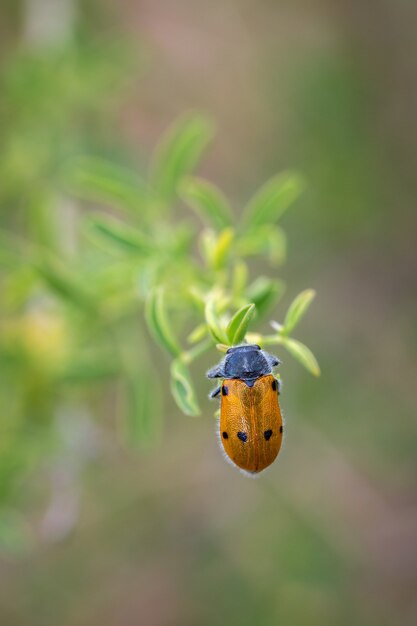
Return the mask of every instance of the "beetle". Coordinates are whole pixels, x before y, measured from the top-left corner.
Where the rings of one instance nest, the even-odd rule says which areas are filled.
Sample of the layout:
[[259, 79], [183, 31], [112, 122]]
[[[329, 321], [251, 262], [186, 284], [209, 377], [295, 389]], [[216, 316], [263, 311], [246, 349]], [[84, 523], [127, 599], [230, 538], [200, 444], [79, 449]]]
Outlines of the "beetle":
[[280, 359], [262, 350], [259, 345], [245, 344], [229, 348], [224, 359], [207, 373], [208, 378], [223, 378], [222, 384], [211, 392], [210, 398], [221, 397], [219, 429], [220, 439], [227, 457], [244, 472], [256, 475], [270, 465], [276, 458], [280, 450], [283, 437], [283, 422], [278, 397], [280, 390], [280, 382], [273, 374], [273, 368], [280, 364]]

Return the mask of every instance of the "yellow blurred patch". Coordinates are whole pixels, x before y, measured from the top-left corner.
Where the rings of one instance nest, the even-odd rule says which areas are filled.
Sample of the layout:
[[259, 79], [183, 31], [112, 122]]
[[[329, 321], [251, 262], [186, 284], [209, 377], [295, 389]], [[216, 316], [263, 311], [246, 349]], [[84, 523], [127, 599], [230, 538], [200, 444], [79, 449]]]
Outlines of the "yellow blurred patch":
[[66, 360], [69, 350], [69, 329], [63, 318], [55, 313], [47, 311], [32, 311], [17, 319], [7, 322], [4, 327], [4, 338], [8, 347], [24, 354], [28, 359], [44, 369], [59, 367]]

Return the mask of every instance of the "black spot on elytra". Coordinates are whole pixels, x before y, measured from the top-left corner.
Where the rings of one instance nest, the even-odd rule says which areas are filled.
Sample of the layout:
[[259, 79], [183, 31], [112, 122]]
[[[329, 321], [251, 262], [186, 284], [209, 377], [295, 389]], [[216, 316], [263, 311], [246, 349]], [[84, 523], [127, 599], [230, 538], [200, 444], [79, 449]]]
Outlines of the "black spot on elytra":
[[272, 388], [275, 392], [277, 389], [277, 382], [275, 378], [272, 382]]
[[273, 433], [274, 432], [270, 429], [264, 432], [264, 436], [266, 441], [270, 441], [269, 440], [271, 437]]
[[284, 432], [283, 431], [283, 427], [281, 424], [280, 429], [280, 433]]
[[224, 431], [222, 434], [222, 435], [224, 439], [228, 439], [228, 433]]
[[224, 396], [228, 395], [228, 387], [224, 385], [222, 387], [222, 395]]
[[237, 436], [242, 442], [246, 442], [247, 440], [247, 433], [239, 431], [237, 434]]

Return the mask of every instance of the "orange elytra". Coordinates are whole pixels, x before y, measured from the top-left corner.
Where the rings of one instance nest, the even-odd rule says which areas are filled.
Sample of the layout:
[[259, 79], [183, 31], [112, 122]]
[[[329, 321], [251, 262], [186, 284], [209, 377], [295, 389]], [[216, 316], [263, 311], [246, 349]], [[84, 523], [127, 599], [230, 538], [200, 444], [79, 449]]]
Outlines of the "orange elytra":
[[207, 374], [209, 378], [224, 378], [222, 385], [212, 392], [211, 397], [221, 395], [220, 419], [219, 428], [220, 439], [227, 457], [239, 468], [251, 474], [257, 474], [270, 465], [276, 458], [280, 450], [283, 437], [283, 422], [278, 400], [280, 383], [272, 374], [272, 368], [279, 364], [279, 359], [263, 351], [256, 345], [243, 345], [229, 349], [224, 360]]

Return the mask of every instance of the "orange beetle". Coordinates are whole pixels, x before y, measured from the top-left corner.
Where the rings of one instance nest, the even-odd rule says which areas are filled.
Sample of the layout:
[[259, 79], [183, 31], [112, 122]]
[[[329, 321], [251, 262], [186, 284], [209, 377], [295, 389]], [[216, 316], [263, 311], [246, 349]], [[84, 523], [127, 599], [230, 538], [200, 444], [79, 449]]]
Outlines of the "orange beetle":
[[280, 363], [279, 359], [261, 350], [258, 345], [243, 345], [229, 349], [224, 360], [206, 374], [210, 378], [223, 378], [223, 384], [209, 395], [215, 397], [221, 394], [220, 422], [220, 438], [227, 457], [242, 470], [251, 474], [259, 473], [274, 461], [280, 451], [283, 435], [283, 422], [278, 400], [280, 389], [280, 382], [272, 375], [272, 369]]

